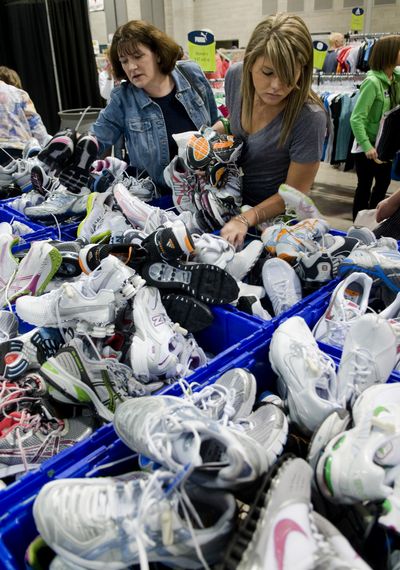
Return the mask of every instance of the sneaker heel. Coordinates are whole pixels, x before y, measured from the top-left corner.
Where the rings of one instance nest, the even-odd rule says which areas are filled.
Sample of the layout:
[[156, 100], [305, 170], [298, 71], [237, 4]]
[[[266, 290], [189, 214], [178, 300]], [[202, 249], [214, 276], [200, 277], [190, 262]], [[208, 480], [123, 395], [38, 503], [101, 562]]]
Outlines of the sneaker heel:
[[112, 335], [114, 332], [114, 325], [93, 325], [90, 335], [96, 338], [103, 338], [107, 336]]
[[128, 282], [122, 288], [122, 293], [124, 297], [128, 300], [132, 298], [136, 293], [136, 289], [132, 284]]
[[105, 327], [106, 332], [106, 336], [111, 336], [113, 335], [115, 331], [115, 327], [114, 324], [112, 324]]

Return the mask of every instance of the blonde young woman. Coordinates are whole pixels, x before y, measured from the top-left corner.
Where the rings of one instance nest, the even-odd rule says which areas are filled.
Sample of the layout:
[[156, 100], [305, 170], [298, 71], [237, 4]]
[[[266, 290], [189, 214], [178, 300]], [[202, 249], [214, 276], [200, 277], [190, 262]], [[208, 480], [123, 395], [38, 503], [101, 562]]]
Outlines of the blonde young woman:
[[311, 90], [313, 67], [313, 48], [310, 34], [301, 17], [285, 13], [270, 16], [259, 23], [253, 32], [245, 52], [244, 61], [233, 65], [228, 71], [225, 84], [227, 105], [230, 112], [229, 125], [220, 121], [213, 127], [221, 133], [229, 128], [233, 134], [244, 138], [244, 149], [241, 156], [241, 165], [243, 172], [243, 203], [252, 206], [247, 212], [230, 220], [221, 230], [221, 235], [235, 246], [241, 245], [249, 228], [284, 212], [284, 202], [277, 192], [281, 183], [286, 183], [305, 193], [309, 192], [319, 166], [327, 124], [326, 114], [318, 98]]

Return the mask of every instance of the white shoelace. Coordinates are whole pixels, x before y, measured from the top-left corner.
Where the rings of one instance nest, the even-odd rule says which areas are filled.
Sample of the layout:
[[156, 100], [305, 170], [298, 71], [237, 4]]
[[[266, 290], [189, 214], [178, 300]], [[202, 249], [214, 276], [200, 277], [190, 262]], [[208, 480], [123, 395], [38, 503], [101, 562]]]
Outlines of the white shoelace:
[[319, 377], [316, 381], [315, 386], [316, 392], [320, 398], [332, 402], [332, 401], [337, 401], [336, 366], [332, 358], [313, 346], [306, 346], [293, 341], [291, 348], [293, 355], [303, 359], [314, 373], [319, 373]]

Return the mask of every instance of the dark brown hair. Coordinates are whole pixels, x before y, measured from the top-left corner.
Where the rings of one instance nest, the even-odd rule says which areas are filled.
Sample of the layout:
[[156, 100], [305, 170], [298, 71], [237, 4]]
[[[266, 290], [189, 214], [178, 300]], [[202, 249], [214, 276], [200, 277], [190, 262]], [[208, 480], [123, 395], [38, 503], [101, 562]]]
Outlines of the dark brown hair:
[[16, 71], [5, 66], [0, 66], [0, 80], [1, 80], [8, 84], [16, 87], [20, 89], [22, 89], [22, 83], [20, 78], [17, 72]]
[[115, 78], [119, 80], [128, 79], [118, 58], [124, 55], [132, 55], [135, 51], [138, 44], [142, 44], [149, 48], [157, 57], [161, 73], [166, 74], [171, 73], [180, 54], [181, 48], [176, 42], [163, 32], [147, 21], [139, 20], [133, 20], [117, 28], [113, 37], [110, 49], [109, 57], [114, 73]]
[[397, 59], [400, 51], [400, 35], [391, 35], [380, 38], [374, 45], [368, 62], [371, 69], [375, 71], [382, 71], [389, 67], [395, 67], [397, 63]]

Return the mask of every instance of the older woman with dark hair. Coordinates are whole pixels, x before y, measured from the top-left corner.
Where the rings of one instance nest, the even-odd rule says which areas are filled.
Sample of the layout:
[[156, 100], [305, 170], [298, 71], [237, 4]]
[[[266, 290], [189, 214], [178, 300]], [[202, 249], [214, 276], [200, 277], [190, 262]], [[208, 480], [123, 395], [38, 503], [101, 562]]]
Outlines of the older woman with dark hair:
[[180, 46], [163, 32], [148, 22], [137, 20], [133, 20], [118, 28], [114, 35], [110, 49], [110, 58], [115, 79], [123, 82], [112, 91], [110, 102], [100, 114], [91, 130], [100, 144], [100, 152], [115, 143], [123, 134], [131, 165], [137, 168], [138, 172], [145, 171], [154, 181], [161, 192], [172, 192], [164, 182], [163, 171], [177, 153], [177, 147], [172, 135], [178, 133], [199, 129], [203, 124], [212, 125], [219, 117], [211, 88], [199, 66], [192, 61], [177, 61], [181, 50]]

